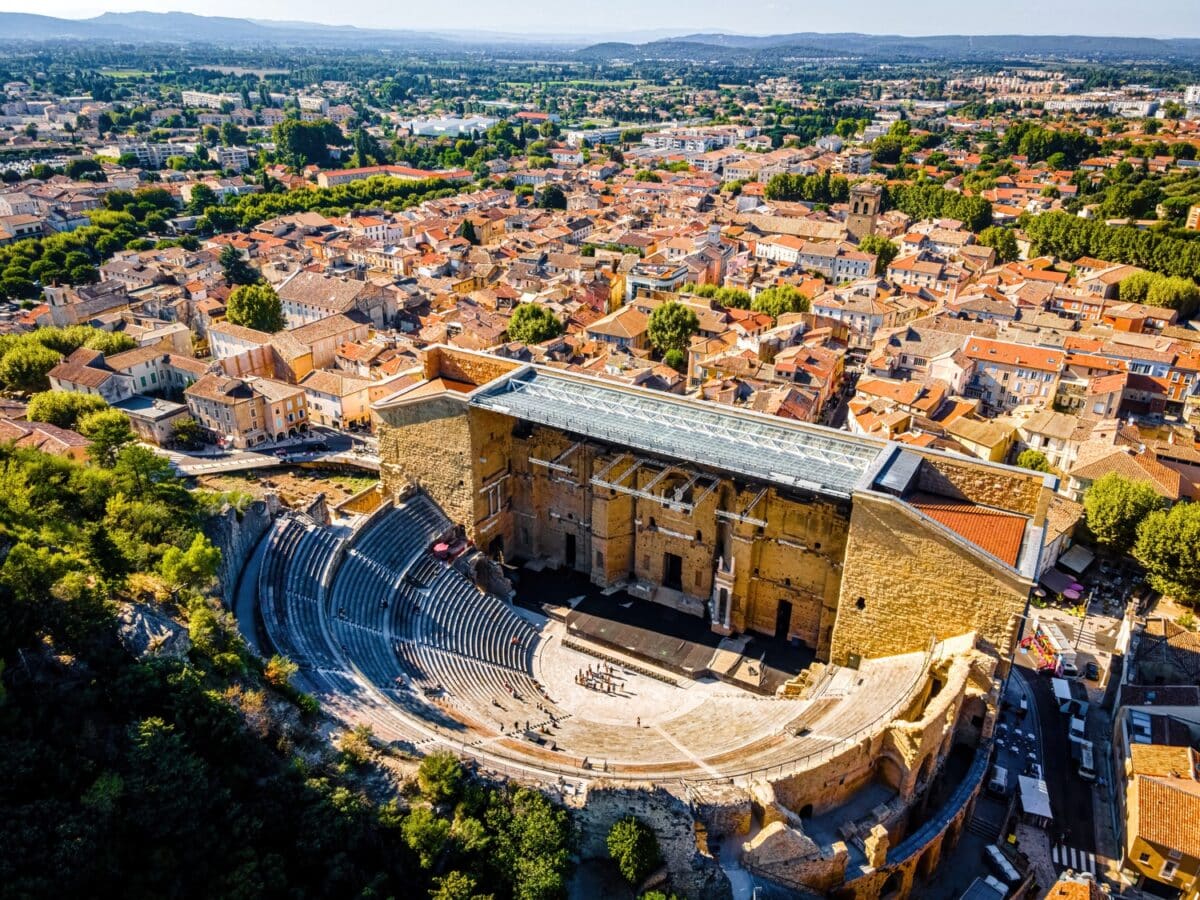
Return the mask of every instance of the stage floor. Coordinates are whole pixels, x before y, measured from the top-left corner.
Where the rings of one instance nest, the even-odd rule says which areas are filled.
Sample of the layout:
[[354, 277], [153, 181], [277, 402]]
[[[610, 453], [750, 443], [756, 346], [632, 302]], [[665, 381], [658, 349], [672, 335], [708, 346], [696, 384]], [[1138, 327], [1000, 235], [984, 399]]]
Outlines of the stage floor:
[[[584, 576], [574, 572], [547, 570], [536, 572], [522, 568], [516, 585], [516, 602], [540, 611], [544, 604], [573, 607], [566, 620], [568, 634], [611, 647], [691, 678], [704, 675], [723, 637], [711, 630], [707, 621], [660, 604], [634, 597], [622, 591], [606, 596]], [[762, 688], [768, 692], [812, 663], [816, 654], [804, 645], [795, 646], [777, 639], [752, 634], [743, 651], [745, 659], [756, 661], [763, 658], [765, 669]]]

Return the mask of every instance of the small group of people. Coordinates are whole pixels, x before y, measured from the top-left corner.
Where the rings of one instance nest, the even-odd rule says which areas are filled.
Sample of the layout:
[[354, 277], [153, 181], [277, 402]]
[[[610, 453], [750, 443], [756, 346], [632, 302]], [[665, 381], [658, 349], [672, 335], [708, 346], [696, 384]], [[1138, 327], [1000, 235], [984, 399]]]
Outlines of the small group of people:
[[589, 665], [584, 669], [579, 669], [575, 677], [575, 683], [586, 688], [610, 694], [624, 689], [625, 680], [617, 674], [615, 667], [606, 663], [601, 663], [596, 666]]

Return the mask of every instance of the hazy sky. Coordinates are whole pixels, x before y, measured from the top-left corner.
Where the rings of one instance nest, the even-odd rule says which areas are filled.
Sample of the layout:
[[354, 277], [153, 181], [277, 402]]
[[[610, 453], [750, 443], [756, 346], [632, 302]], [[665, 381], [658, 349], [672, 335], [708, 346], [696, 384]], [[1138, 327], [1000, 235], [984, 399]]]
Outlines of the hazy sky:
[[577, 0], [452, 0], [446, 4], [421, 0], [259, 0], [0, 0], [0, 11], [17, 11], [72, 18], [90, 17], [105, 11], [187, 11], [203, 14], [400, 28], [476, 29], [515, 32], [606, 32], [665, 29], [681, 32], [719, 29], [748, 35], [802, 31], [919, 34], [974, 33], [1200, 36], [1200, 0], [1006, 0], [997, 3], [974, 0], [860, 0], [848, 3], [825, 0]]

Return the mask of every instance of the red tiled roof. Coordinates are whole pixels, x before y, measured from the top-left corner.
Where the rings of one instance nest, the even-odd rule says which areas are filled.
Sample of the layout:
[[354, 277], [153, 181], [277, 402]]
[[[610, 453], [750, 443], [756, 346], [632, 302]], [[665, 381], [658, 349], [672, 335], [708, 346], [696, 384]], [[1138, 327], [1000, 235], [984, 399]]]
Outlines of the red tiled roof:
[[992, 508], [939, 496], [924, 494], [917, 494], [907, 500], [910, 505], [992, 555], [1012, 566], [1016, 566], [1027, 521], [1025, 517]]

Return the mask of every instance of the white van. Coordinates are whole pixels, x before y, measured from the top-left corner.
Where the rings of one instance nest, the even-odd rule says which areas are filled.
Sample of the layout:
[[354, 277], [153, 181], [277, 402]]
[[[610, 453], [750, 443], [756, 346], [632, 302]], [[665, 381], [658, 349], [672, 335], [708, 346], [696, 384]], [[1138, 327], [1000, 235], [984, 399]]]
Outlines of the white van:
[[1071, 717], [1069, 727], [1069, 739], [1073, 741], [1084, 741], [1086, 737], [1085, 723], [1083, 719], [1078, 717]]
[[1078, 773], [1081, 779], [1090, 782], [1095, 782], [1096, 776], [1093, 744], [1089, 741], [1080, 741]]
[[987, 785], [987, 791], [996, 796], [1006, 796], [1008, 791], [1008, 778], [1007, 771], [1004, 767], [997, 765], [993, 765]]

